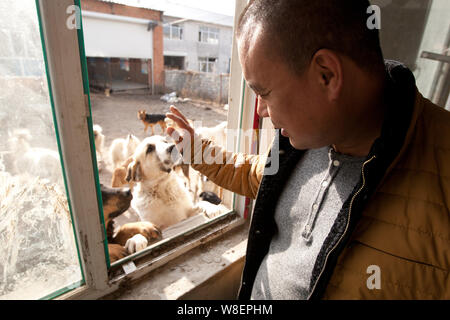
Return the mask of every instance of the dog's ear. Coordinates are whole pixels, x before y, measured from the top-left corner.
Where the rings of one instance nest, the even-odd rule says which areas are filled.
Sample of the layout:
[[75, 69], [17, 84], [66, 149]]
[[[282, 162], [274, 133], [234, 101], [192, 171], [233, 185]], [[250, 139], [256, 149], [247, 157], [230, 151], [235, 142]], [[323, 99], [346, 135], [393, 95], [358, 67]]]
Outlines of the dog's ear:
[[141, 167], [139, 162], [134, 160], [128, 165], [126, 179], [127, 182], [134, 181], [134, 182], [138, 182], [142, 180], [142, 176]]

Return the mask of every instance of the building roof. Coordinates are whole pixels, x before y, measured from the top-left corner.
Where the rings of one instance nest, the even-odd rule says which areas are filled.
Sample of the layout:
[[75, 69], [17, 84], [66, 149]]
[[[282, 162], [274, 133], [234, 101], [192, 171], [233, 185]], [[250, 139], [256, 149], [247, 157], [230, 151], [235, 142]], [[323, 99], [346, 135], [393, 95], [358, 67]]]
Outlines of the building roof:
[[190, 7], [170, 2], [171, 1], [151, 0], [100, 0], [105, 2], [109, 2], [131, 6], [162, 11], [164, 16], [173, 17], [183, 19], [198, 21], [230, 27], [234, 27], [234, 17], [232, 16], [221, 14], [200, 9]]

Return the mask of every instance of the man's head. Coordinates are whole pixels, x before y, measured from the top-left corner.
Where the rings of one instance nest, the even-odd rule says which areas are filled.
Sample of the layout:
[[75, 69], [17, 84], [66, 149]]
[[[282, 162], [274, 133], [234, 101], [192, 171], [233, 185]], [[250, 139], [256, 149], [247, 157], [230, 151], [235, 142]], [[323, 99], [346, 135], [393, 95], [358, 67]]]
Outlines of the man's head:
[[239, 55], [245, 78], [250, 86], [260, 98], [259, 116], [270, 116], [275, 127], [283, 129], [282, 134], [289, 136], [292, 145], [298, 149], [317, 148], [340, 141], [332, 141], [332, 137], [338, 140], [345, 138], [347, 109], [352, 91], [361, 79], [370, 75], [380, 76], [384, 69], [383, 59], [377, 30], [370, 30], [366, 24], [369, 17], [367, 10], [370, 4], [367, 0], [252, 0], [245, 9], [239, 21], [237, 32]]

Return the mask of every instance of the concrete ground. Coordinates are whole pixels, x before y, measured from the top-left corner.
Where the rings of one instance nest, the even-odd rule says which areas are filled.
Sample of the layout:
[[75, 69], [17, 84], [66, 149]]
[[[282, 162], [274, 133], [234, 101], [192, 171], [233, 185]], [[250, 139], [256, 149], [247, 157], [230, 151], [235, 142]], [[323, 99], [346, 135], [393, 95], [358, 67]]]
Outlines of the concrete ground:
[[[103, 154], [103, 162], [100, 162], [99, 168], [100, 181], [106, 185], [110, 186], [112, 175], [107, 156], [109, 148], [113, 140], [117, 138], [125, 138], [130, 133], [142, 140], [151, 133], [151, 128], [144, 134], [144, 125], [137, 117], [138, 110], [145, 109], [147, 113], [164, 114], [169, 111], [170, 104], [160, 100], [160, 95], [134, 94], [123, 93], [121, 94], [113, 94], [108, 97], [102, 93], [91, 93], [91, 108], [93, 123], [99, 125], [103, 128], [103, 132], [105, 139]], [[189, 119], [203, 122], [203, 126], [213, 127], [223, 121], [227, 121], [227, 113], [221, 105], [211, 104], [205, 102], [191, 101], [182, 103], [175, 104], [185, 115]], [[156, 133], [161, 133], [160, 129], [156, 127]]]

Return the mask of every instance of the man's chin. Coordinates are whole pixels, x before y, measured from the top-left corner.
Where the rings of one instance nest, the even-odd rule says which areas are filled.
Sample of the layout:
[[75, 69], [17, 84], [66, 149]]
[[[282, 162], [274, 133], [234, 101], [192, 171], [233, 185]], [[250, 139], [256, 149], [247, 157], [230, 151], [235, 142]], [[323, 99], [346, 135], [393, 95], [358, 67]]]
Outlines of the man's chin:
[[308, 147], [304, 144], [300, 143], [295, 139], [293, 137], [289, 137], [289, 141], [292, 147], [298, 150], [305, 150], [310, 148]]

